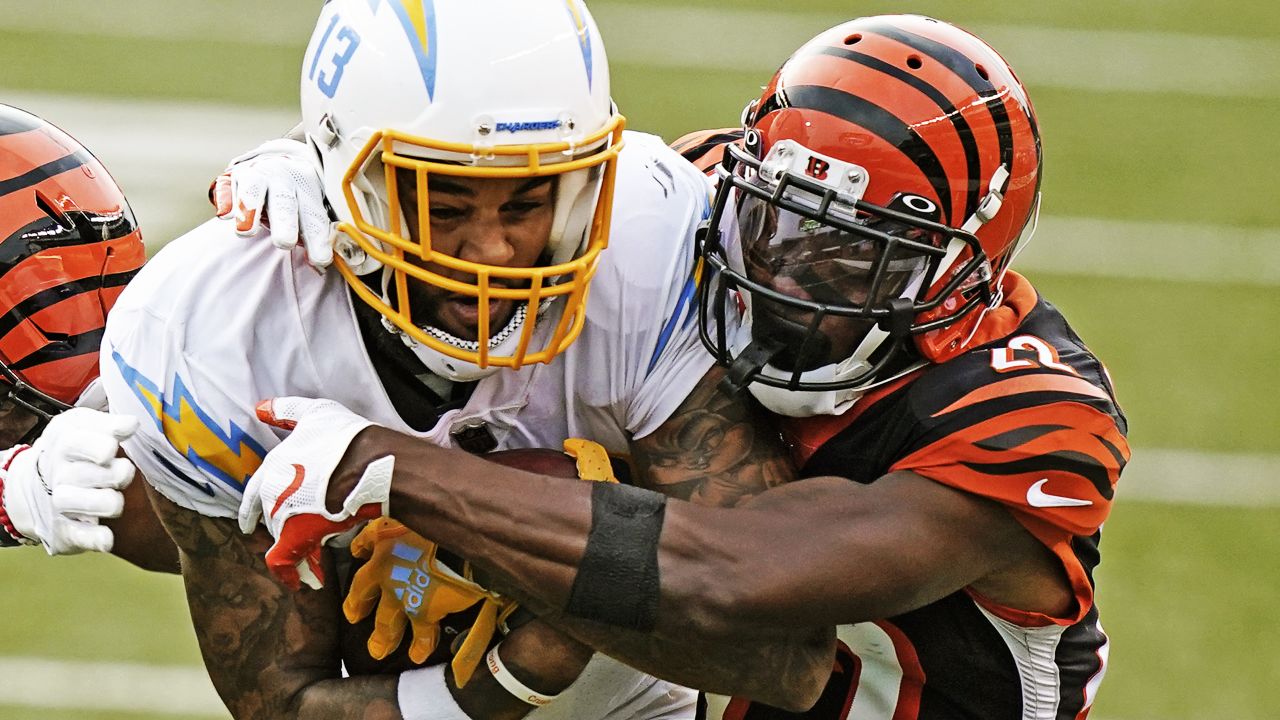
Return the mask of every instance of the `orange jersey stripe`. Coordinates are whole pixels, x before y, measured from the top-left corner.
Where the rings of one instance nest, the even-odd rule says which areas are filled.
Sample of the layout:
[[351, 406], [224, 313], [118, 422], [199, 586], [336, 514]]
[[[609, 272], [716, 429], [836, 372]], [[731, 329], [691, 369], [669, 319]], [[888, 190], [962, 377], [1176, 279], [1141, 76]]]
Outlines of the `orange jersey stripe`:
[[932, 416], [936, 418], [966, 407], [982, 402], [1012, 395], [1037, 392], [1055, 392], [1087, 396], [1110, 401], [1110, 397], [1101, 389], [1078, 377], [1040, 373], [1013, 377], [978, 388]]

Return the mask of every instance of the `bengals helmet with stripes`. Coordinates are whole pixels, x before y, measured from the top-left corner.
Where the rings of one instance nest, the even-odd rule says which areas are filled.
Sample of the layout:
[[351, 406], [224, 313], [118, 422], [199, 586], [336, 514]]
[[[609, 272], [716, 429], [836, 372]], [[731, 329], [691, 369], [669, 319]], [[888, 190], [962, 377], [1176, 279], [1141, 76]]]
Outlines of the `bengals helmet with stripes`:
[[[965, 350], [986, 310], [1000, 304], [999, 279], [1017, 248], [1030, 234], [1039, 205], [1041, 150], [1036, 118], [1026, 91], [1007, 63], [981, 39], [951, 25], [919, 15], [865, 17], [834, 27], [802, 46], [780, 69], [759, 98], [745, 110], [742, 145], [728, 145], [720, 171], [720, 187], [702, 253], [720, 280], [702, 284], [703, 338], [738, 388], [746, 386], [769, 408], [790, 415], [840, 414], [865, 390], [927, 362], [944, 362]], [[739, 314], [750, 332], [735, 332], [731, 315]]]
[[36, 116], [6, 105], [0, 105], [0, 397], [4, 406], [16, 404], [46, 420], [71, 405], [98, 375], [98, 353], [107, 312], [145, 259], [140, 233], [123, 193], [97, 159], [69, 135]]

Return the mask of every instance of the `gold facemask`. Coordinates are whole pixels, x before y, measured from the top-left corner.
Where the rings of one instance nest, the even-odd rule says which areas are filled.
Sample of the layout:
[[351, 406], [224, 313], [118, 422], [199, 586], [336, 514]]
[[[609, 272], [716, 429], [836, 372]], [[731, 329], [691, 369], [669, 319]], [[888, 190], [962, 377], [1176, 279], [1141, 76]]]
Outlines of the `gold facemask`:
[[[354, 223], [341, 222], [337, 228], [351, 238], [362, 251], [392, 271], [390, 303], [358, 277], [340, 255], [337, 268], [358, 296], [414, 340], [442, 354], [477, 366], [519, 369], [525, 364], [549, 362], [575, 340], [583, 328], [589, 283], [608, 240], [618, 158], [626, 119], [616, 113], [604, 128], [574, 144], [567, 142], [518, 145], [481, 146], [431, 140], [391, 130], [375, 132], [344, 175], [343, 192]], [[429, 175], [475, 178], [524, 178], [553, 177], [600, 167], [599, 190], [584, 249], [567, 261], [538, 267], [507, 267], [472, 262], [432, 250], [428, 188]], [[464, 349], [432, 336], [415, 323], [410, 310], [409, 283], [423, 282], [450, 292], [477, 298], [479, 313], [476, 350]], [[357, 200], [358, 183], [375, 152], [384, 166], [389, 220], [384, 227], [370, 222]], [[492, 354], [491, 300], [510, 300], [525, 313], [518, 341], [510, 353]], [[403, 236], [400, 221], [402, 215], [396, 169], [413, 171], [418, 192], [417, 215], [404, 221], [417, 223], [419, 242]], [[553, 333], [538, 349], [529, 348], [543, 303], [559, 298], [564, 307]], [[474, 277], [474, 283], [450, 278], [406, 260], [406, 255]], [[439, 157], [480, 158], [496, 164], [470, 165], [412, 156], [397, 151], [398, 147]], [[579, 153], [577, 148], [599, 146], [598, 151]], [[559, 242], [579, 244], [577, 238], [563, 237]]]

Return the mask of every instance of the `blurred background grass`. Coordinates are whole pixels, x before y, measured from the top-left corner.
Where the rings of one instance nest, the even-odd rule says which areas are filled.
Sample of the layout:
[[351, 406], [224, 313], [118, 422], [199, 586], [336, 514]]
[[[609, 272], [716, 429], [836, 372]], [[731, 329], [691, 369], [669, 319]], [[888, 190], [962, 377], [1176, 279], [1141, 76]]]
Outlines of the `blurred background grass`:
[[[1229, 0], [1210, 9], [1190, 0], [1033, 3], [935, 1], [842, 3], [825, 0], [685, 0], [678, 4], [593, 2], [592, 6], [612, 56], [614, 94], [633, 126], [672, 138], [693, 128], [731, 125], [786, 53], [826, 26], [862, 13], [915, 11], [950, 20], [987, 36], [1018, 70], [1036, 102], [1045, 145], [1044, 226], [1028, 254], [1026, 272], [1109, 365], [1130, 420], [1136, 471], [1144, 453], [1191, 452], [1210, 459], [1203, 477], [1191, 476], [1200, 504], [1162, 502], [1157, 474], [1127, 476], [1105, 533], [1098, 583], [1104, 623], [1112, 639], [1111, 670], [1100, 692], [1095, 718], [1274, 718], [1280, 705], [1280, 627], [1273, 597], [1280, 584], [1280, 520], [1274, 481], [1280, 438], [1271, 396], [1280, 341], [1280, 203], [1275, 202], [1280, 141], [1280, 5]], [[25, 105], [70, 130], [103, 157], [129, 193], [152, 245], [206, 218], [205, 188], [228, 157], [288, 127], [296, 114], [297, 70], [318, 1], [62, 0], [58, 3], [0, 0], [0, 101]], [[190, 665], [199, 663], [178, 580], [146, 575], [108, 557], [49, 560], [29, 550], [0, 553], [0, 602], [11, 609], [0, 636], [0, 656]], [[2, 718], [162, 718], [168, 715], [0, 706]], [[1222, 507], [1214, 498], [1240, 478], [1215, 453], [1248, 458], [1256, 499]], [[1080, 232], [1072, 217], [1125, 231], [1102, 237]], [[0, 677], [0, 687], [24, 682], [20, 664]], [[97, 138], [122, 136], [131, 142], [97, 144]], [[1166, 259], [1185, 272], [1162, 272]]]

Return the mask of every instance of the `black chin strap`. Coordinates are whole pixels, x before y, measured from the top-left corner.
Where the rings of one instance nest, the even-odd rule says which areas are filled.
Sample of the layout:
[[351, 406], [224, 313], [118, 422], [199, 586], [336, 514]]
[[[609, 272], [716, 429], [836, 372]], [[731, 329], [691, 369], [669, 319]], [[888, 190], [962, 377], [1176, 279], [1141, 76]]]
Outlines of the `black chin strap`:
[[735, 395], [743, 391], [770, 361], [785, 349], [785, 344], [772, 338], [757, 339], [753, 338], [752, 342], [733, 360], [725, 376], [719, 383], [719, 389], [729, 395]]

